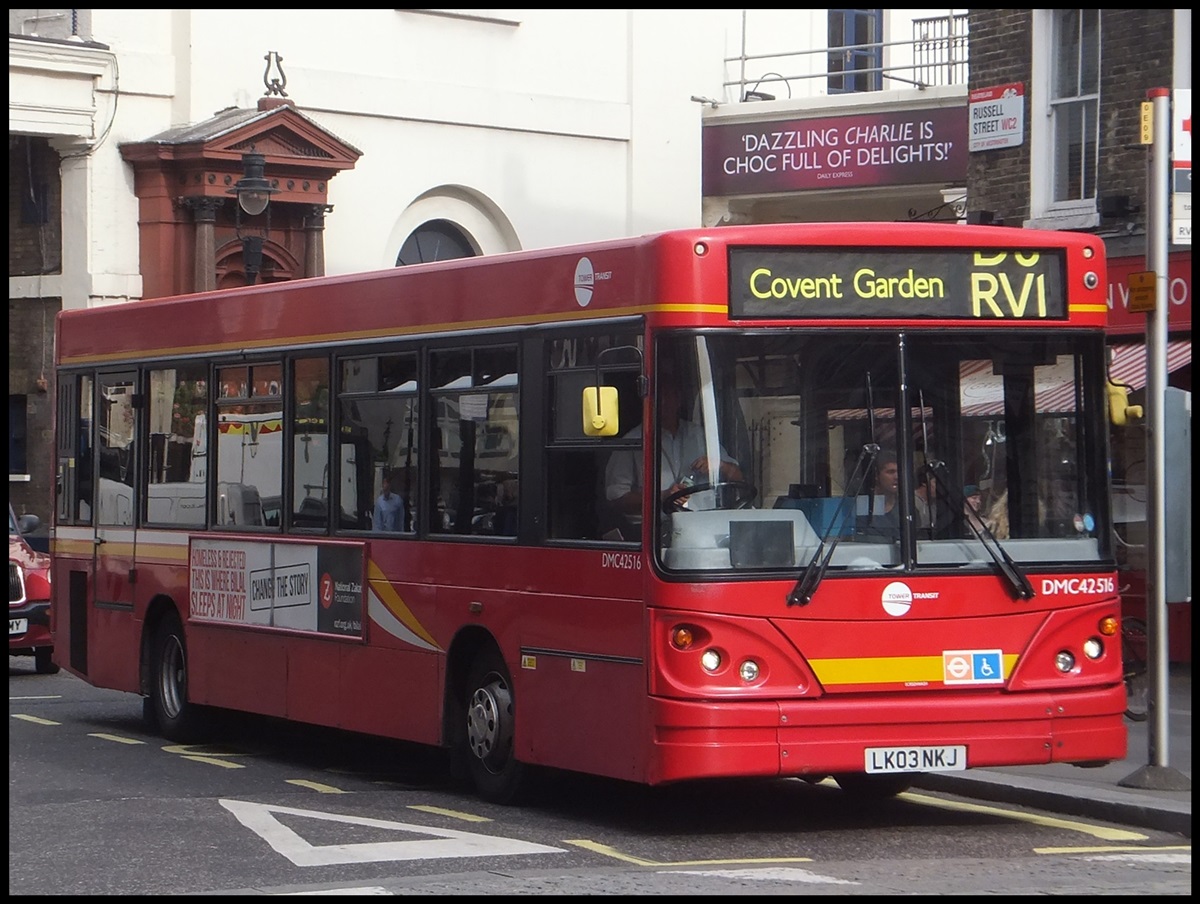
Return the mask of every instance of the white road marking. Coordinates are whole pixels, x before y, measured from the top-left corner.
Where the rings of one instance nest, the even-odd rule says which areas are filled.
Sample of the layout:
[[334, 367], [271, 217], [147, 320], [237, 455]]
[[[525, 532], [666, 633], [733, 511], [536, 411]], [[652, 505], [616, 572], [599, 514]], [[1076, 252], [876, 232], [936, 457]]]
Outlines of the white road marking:
[[[369, 818], [326, 813], [309, 810], [222, 799], [219, 803], [228, 810], [245, 826], [265, 840], [272, 848], [298, 866], [318, 866], [386, 861], [493, 856], [509, 856], [545, 853], [564, 853], [563, 849], [513, 839]], [[278, 820], [275, 814], [281, 814], [388, 830], [422, 836], [418, 839], [386, 842], [313, 845]]]
[[311, 895], [391, 895], [395, 894], [381, 887], [356, 887], [354, 888], [337, 888], [321, 890], [278, 893], [282, 896]]
[[787, 881], [820, 884], [862, 884], [858, 882], [819, 875], [808, 870], [796, 868], [752, 868], [750, 869], [716, 870], [674, 870], [661, 872], [681, 873], [704, 877], [742, 879], [765, 881]]
[[1118, 854], [1098, 856], [1089, 856], [1083, 859], [1091, 861], [1119, 861], [1143, 863], [1176, 864], [1191, 864], [1191, 852], [1174, 854], [1166, 853], [1145, 852], [1134, 854]]

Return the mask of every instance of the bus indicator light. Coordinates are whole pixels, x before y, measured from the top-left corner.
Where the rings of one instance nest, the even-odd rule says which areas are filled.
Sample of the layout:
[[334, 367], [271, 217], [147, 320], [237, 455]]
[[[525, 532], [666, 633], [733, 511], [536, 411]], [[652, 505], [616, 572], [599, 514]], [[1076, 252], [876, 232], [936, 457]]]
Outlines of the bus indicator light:
[[686, 650], [690, 648], [694, 641], [694, 636], [692, 630], [686, 626], [677, 626], [672, 633], [672, 644], [677, 648], [681, 650]]

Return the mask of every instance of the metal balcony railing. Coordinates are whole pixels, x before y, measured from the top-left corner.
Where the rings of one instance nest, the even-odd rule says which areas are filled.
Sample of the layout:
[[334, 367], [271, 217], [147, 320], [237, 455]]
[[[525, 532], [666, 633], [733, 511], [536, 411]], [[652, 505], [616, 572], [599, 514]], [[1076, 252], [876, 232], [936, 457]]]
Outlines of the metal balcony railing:
[[962, 14], [913, 20], [911, 40], [845, 45], [768, 53], [748, 53], [746, 38], [745, 16], [743, 12], [741, 54], [725, 58], [727, 71], [738, 71], [738, 77], [722, 83], [726, 89], [737, 88], [737, 101], [777, 99], [780, 93], [760, 90], [764, 86], [775, 85], [786, 88], [788, 99], [797, 96], [811, 97], [884, 90], [893, 85], [923, 89], [933, 86], [966, 85], [968, 78], [968, 52], [967, 15]]

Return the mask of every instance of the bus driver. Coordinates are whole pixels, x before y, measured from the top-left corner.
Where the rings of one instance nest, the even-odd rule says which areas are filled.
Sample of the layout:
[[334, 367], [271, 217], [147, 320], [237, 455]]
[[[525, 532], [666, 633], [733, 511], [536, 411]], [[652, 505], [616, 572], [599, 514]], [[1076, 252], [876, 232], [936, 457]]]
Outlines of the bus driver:
[[[681, 400], [679, 388], [671, 374], [665, 373], [660, 392], [662, 417], [662, 442], [660, 458], [660, 483], [664, 488], [661, 498], [665, 499], [685, 487], [700, 483], [709, 483], [704, 432], [700, 427], [681, 416]], [[611, 455], [606, 466], [606, 499], [632, 524], [641, 527], [642, 477], [639, 455], [633, 451], [621, 450]], [[718, 480], [723, 482], [743, 481], [743, 473], [735, 460], [722, 447]], [[641, 424], [629, 431], [628, 436], [635, 438], [641, 435]], [[690, 503], [692, 508], [705, 507], [703, 502], [698, 499]]]

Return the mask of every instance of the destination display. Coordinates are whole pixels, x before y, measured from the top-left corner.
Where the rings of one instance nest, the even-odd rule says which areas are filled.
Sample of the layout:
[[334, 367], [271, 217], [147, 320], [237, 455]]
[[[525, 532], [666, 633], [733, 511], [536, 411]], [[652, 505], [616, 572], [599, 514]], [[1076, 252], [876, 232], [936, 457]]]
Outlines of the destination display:
[[729, 251], [729, 308], [731, 318], [862, 318], [866, 319], [911, 318], [986, 320], [1041, 320], [1066, 319], [1067, 311], [1064, 264], [1061, 252], [1039, 250], [986, 250], [938, 249], [902, 250], [858, 249], [734, 248]]

